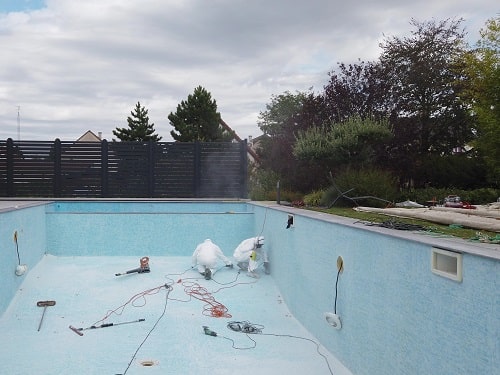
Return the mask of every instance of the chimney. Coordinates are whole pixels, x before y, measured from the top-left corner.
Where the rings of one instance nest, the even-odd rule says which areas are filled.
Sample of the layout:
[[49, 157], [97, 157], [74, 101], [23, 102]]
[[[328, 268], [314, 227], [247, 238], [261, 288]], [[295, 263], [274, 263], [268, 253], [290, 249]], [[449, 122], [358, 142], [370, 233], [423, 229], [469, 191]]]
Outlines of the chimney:
[[249, 134], [248, 139], [248, 144], [251, 148], [253, 145], [252, 141], [253, 141], [251, 134], [250, 136]]
[[102, 132], [98, 132], [98, 137], [101, 141], [102, 139]]

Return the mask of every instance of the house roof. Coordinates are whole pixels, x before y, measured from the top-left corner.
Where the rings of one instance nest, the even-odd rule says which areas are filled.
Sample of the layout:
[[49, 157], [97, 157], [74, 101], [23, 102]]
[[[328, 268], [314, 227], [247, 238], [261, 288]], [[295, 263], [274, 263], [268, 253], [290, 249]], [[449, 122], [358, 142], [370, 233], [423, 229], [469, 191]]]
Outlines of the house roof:
[[75, 141], [80, 142], [100, 142], [101, 140], [102, 139], [90, 130], [89, 130], [86, 132]]
[[[221, 118], [220, 121], [221, 126], [224, 128], [233, 135], [233, 139], [236, 141], [241, 142], [242, 140], [230, 126]], [[261, 160], [255, 151], [251, 146], [252, 145], [247, 145], [247, 151], [249, 155], [251, 155], [254, 160], [254, 161], [258, 162]]]

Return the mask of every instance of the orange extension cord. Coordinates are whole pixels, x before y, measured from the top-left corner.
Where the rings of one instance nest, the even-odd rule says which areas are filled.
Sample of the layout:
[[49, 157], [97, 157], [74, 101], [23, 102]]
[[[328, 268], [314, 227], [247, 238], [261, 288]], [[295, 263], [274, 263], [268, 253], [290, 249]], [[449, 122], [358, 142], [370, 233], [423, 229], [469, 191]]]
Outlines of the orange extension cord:
[[231, 318], [232, 315], [228, 313], [228, 309], [221, 303], [215, 300], [211, 293], [205, 288], [194, 282], [188, 282], [184, 281], [182, 284], [184, 288], [185, 293], [190, 296], [201, 301], [205, 302], [204, 310], [203, 311], [203, 315], [219, 318]]

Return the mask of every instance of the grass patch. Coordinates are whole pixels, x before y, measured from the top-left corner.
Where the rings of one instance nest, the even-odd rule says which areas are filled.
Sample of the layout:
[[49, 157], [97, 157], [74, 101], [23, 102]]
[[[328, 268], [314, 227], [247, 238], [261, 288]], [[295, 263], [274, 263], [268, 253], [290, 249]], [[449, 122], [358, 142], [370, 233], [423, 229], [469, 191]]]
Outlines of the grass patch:
[[370, 223], [379, 224], [390, 221], [398, 223], [406, 224], [410, 226], [419, 226], [423, 227], [425, 232], [431, 234], [448, 236], [461, 238], [467, 240], [482, 240], [482, 242], [500, 243], [500, 234], [488, 231], [480, 231], [476, 229], [468, 228], [456, 225], [444, 225], [419, 219], [411, 218], [405, 218], [393, 217], [377, 213], [363, 212], [356, 211], [351, 208], [331, 207], [333, 208], [307, 207], [308, 211], [309, 210], [340, 216], [347, 217]]

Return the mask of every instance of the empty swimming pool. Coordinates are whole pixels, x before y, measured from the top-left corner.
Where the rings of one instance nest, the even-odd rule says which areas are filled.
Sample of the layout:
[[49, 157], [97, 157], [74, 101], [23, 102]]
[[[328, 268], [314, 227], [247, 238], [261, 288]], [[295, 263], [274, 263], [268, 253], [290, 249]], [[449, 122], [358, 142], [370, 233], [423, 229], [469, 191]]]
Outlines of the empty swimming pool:
[[[0, 204], [0, 235], [2, 280], [0, 328], [6, 337], [0, 353], [2, 374], [61, 374], [74, 373], [97, 374], [186, 374], [204, 372], [216, 374], [397, 374], [435, 373], [444, 374], [493, 374], [499, 366], [498, 341], [499, 334], [498, 247], [445, 238], [435, 238], [415, 233], [398, 233], [382, 228], [367, 228], [354, 221], [273, 204], [213, 201], [193, 202], [145, 201], [25, 202], [10, 201]], [[271, 274], [253, 280], [235, 268], [221, 267], [211, 280], [206, 280], [191, 268], [191, 254], [198, 243], [210, 237], [229, 257], [241, 239], [263, 234], [271, 265]], [[432, 257], [449, 265], [459, 264], [461, 272], [433, 272]], [[150, 273], [115, 274], [137, 267], [143, 256], [149, 257]], [[342, 326], [333, 328], [325, 318], [325, 313], [339, 317]], [[19, 277], [14, 273], [18, 263], [27, 265], [27, 271]], [[38, 301], [56, 301], [51, 306], [37, 306]], [[338, 267], [338, 258], [343, 260], [342, 273]]]

